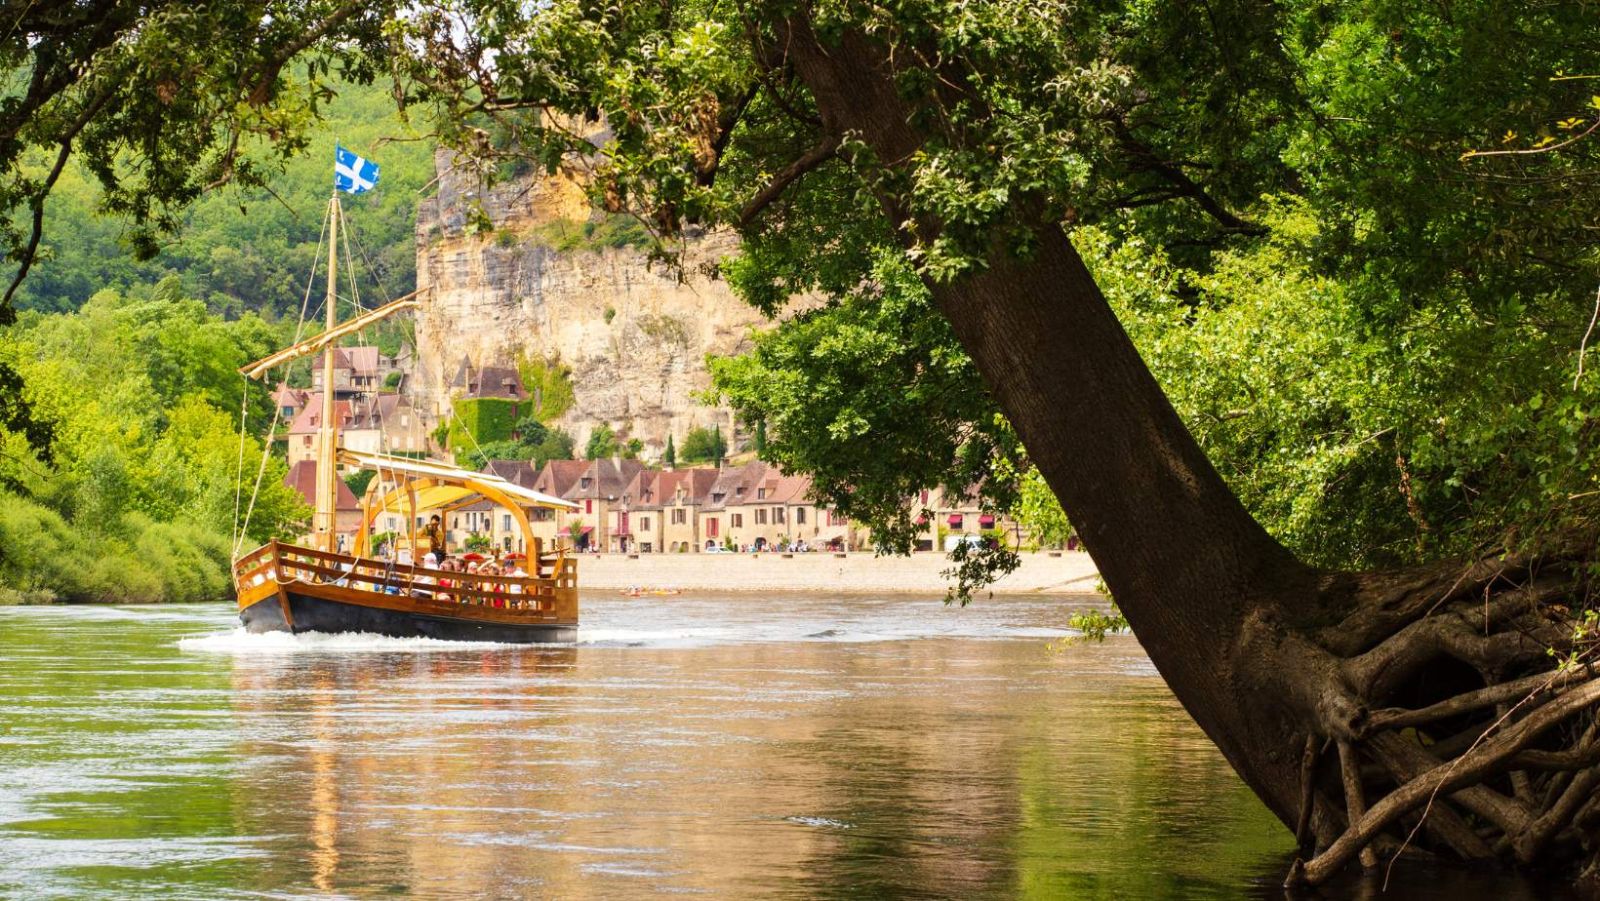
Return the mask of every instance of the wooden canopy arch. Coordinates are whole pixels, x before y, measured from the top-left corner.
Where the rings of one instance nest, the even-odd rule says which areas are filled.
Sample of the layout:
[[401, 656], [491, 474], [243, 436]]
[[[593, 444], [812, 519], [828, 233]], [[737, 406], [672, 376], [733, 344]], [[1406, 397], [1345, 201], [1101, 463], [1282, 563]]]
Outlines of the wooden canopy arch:
[[473, 472], [438, 462], [343, 450], [340, 455], [341, 462], [399, 477], [394, 487], [365, 502], [355, 550], [357, 555], [366, 555], [370, 549], [371, 526], [381, 512], [404, 512], [407, 518], [407, 532], [414, 541], [416, 519], [422, 511], [435, 510], [444, 513], [486, 499], [510, 511], [522, 534], [525, 548], [532, 550], [538, 547], [524, 508], [533, 506], [555, 509], [578, 509], [574, 503], [525, 488], [493, 474]]

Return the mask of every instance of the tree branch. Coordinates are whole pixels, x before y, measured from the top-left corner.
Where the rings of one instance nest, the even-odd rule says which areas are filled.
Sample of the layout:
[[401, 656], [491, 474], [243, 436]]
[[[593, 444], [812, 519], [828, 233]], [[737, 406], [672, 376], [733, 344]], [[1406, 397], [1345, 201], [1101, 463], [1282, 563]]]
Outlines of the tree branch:
[[835, 157], [841, 142], [840, 135], [828, 134], [820, 142], [782, 170], [763, 188], [742, 207], [737, 219], [737, 225], [742, 228], [748, 226], [764, 209], [781, 196], [790, 185], [805, 174]]

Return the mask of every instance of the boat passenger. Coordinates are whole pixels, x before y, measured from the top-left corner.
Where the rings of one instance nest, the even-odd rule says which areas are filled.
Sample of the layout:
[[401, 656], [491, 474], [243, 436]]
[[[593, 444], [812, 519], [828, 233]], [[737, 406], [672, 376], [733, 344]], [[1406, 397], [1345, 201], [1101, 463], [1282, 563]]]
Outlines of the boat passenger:
[[[437, 583], [439, 590], [435, 596], [437, 600], [450, 601], [455, 599], [448, 589], [454, 588], [455, 582], [441, 574]], [[439, 565], [440, 573], [452, 573], [457, 571], [458, 566], [456, 561], [452, 558], [446, 557]]]

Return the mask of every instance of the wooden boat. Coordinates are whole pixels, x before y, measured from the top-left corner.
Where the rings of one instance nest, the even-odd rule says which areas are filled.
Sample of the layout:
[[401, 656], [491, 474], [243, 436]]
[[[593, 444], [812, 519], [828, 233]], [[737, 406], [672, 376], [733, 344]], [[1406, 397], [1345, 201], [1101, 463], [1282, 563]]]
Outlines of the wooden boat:
[[[560, 548], [548, 554], [533, 534], [525, 510], [535, 507], [576, 509], [576, 504], [519, 486], [492, 474], [468, 471], [443, 462], [341, 449], [335, 412], [333, 347], [341, 338], [397, 312], [417, 306], [413, 294], [340, 324], [336, 320], [337, 234], [342, 217], [336, 191], [328, 211], [329, 254], [325, 328], [322, 333], [241, 369], [246, 376], [259, 379], [276, 366], [324, 350], [322, 412], [317, 446], [317, 490], [312, 532], [302, 544], [274, 540], [235, 559], [233, 570], [241, 621], [249, 632], [366, 632], [390, 636], [521, 643], [575, 641], [578, 622], [576, 559]], [[375, 556], [371, 552], [371, 528], [379, 513], [403, 513], [410, 533], [405, 550], [419, 560], [416, 526], [420, 518], [434, 512], [442, 514], [486, 500], [506, 508], [520, 526], [527, 555], [527, 576], [489, 575], [444, 570]], [[351, 554], [338, 551], [335, 516], [338, 464], [375, 470], [377, 486], [364, 497], [361, 523]]]

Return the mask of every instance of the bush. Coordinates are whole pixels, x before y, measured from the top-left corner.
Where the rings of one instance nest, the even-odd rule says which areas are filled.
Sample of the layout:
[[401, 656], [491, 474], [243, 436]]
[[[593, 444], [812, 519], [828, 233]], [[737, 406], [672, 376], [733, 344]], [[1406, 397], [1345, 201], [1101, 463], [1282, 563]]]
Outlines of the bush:
[[58, 514], [26, 498], [0, 492], [0, 603], [67, 601], [150, 603], [218, 600], [231, 593], [231, 539], [197, 524], [178, 522], [156, 523], [137, 513], [125, 517], [125, 532], [137, 536], [130, 541], [114, 538], [91, 538], [74, 529]]

